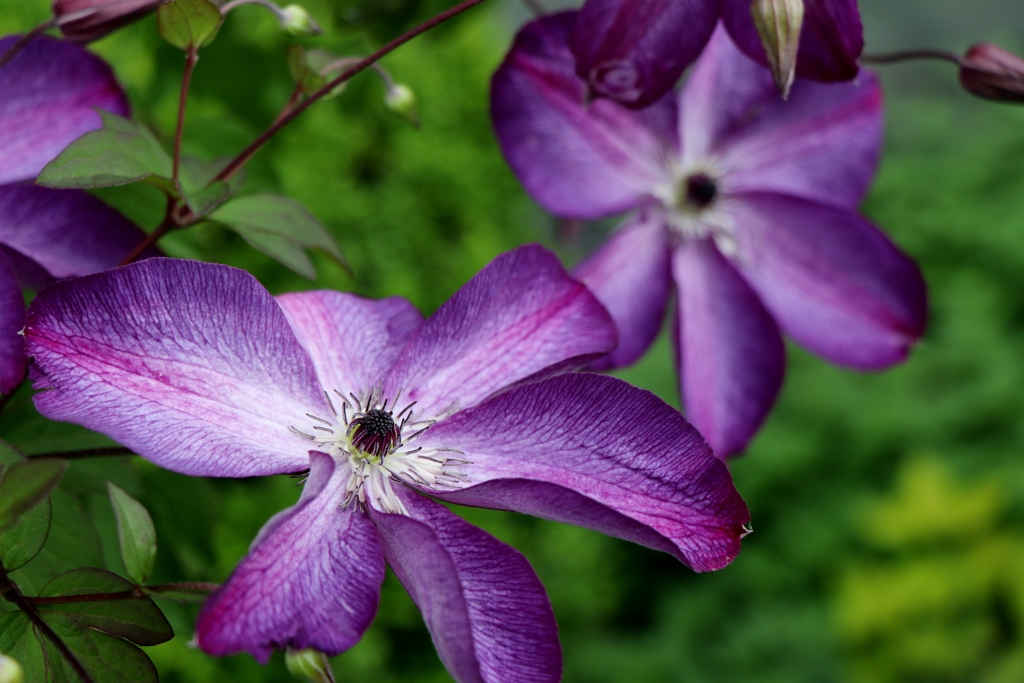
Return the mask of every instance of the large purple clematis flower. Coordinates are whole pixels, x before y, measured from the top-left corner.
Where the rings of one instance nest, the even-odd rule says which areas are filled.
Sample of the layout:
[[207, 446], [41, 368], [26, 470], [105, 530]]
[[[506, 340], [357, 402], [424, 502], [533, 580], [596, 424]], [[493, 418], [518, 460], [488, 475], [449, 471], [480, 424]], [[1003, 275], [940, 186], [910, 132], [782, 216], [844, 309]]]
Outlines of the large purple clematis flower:
[[563, 13], [526, 26], [493, 81], [492, 110], [496, 132], [509, 163], [532, 196], [555, 214], [590, 219], [636, 209], [610, 241], [576, 270], [618, 322], [619, 348], [596, 365], [599, 370], [626, 365], [639, 358], [657, 335], [674, 281], [679, 297], [673, 331], [686, 414], [722, 457], [742, 450], [763, 421], [780, 388], [784, 372], [784, 349], [779, 328], [803, 345], [836, 364], [863, 370], [881, 369], [904, 360], [911, 345], [922, 335], [926, 321], [925, 286], [917, 266], [855, 211], [874, 172], [881, 147], [881, 93], [873, 74], [863, 72], [857, 84], [821, 84], [797, 79], [788, 102], [779, 100], [768, 71], [742, 55], [719, 28], [677, 101], [666, 97], [645, 111], [633, 112], [607, 100], [582, 105], [583, 84], [574, 74], [568, 41], [574, 17]]
[[[763, 64], [769, 63], [751, 15], [751, 0], [586, 0], [570, 36], [570, 45], [576, 60], [576, 72], [588, 85], [588, 95], [608, 98], [630, 107], [646, 107], [669, 91], [707, 43], [720, 18], [739, 46], [747, 55]], [[857, 60], [863, 47], [862, 27], [856, 0], [803, 0], [804, 14], [796, 67], [797, 76], [828, 82], [851, 80], [858, 72]]]
[[374, 618], [386, 560], [420, 607], [443, 663], [459, 683], [539, 683], [559, 680], [561, 663], [555, 622], [543, 588], [524, 557], [431, 500], [518, 511], [588, 527], [670, 553], [697, 571], [721, 568], [737, 554], [748, 514], [724, 465], [683, 417], [656, 397], [613, 378], [588, 373], [560, 374], [614, 348], [616, 333], [608, 314], [585, 286], [568, 276], [553, 255], [538, 247], [525, 247], [497, 258], [426, 321], [402, 298], [368, 301], [350, 294], [322, 291], [271, 297], [248, 273], [223, 266], [159, 258], [48, 287], [34, 300], [25, 333], [37, 377], [36, 405], [44, 415], [101, 431], [161, 466], [190, 475], [238, 477], [310, 471], [300, 502], [269, 521], [229, 580], [204, 606], [197, 627], [197, 644], [217, 656], [246, 650], [265, 662], [273, 648], [315, 648], [334, 655], [354, 645]]
[[[39, 288], [56, 278], [82, 275], [113, 267], [145, 237], [142, 232], [118, 213], [90, 195], [77, 191], [52, 190], [26, 184], [71, 141], [102, 124], [97, 108], [127, 116], [129, 105], [109, 66], [84, 48], [43, 36], [30, 42], [13, 60], [0, 69], [0, 187], [0, 392], [8, 393], [22, 380], [27, 362], [20, 333], [26, 317], [20, 285]], [[16, 35], [0, 39], [0, 55], [15, 43]]]

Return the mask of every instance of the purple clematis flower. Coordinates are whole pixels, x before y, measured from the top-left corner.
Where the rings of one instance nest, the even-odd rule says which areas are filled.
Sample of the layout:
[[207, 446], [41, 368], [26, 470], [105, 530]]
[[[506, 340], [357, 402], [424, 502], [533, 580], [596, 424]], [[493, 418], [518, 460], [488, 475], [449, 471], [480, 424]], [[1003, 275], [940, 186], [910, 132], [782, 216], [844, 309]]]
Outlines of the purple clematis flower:
[[159, 6], [170, 0], [54, 0], [53, 5], [54, 18], [63, 35], [68, 39], [78, 42], [89, 42], [100, 38], [155, 11]]
[[[575, 72], [588, 84], [588, 95], [608, 98], [630, 107], [644, 107], [654, 102], [670, 90], [708, 42], [719, 20], [723, 21], [733, 39], [749, 57], [767, 65], [768, 59], [751, 15], [751, 0], [586, 0], [571, 31], [570, 46], [575, 59]], [[804, 14], [796, 67], [796, 76], [829, 82], [850, 80], [858, 74], [857, 62], [863, 47], [862, 27], [856, 0], [804, 0]]]
[[230, 578], [202, 609], [197, 626], [197, 645], [216, 656], [245, 651], [266, 662], [273, 648], [314, 648], [334, 655], [354, 646], [375, 616], [386, 560], [420, 607], [442, 661], [458, 682], [538, 683], [560, 680], [561, 662], [556, 625], [544, 590], [525, 558], [432, 500], [517, 511], [584, 526], [668, 552], [699, 572], [723, 567], [737, 554], [748, 514], [724, 465], [680, 414], [652, 395], [613, 378], [587, 373], [559, 374], [615, 347], [615, 326], [600, 303], [546, 251], [532, 245], [498, 257], [426, 321], [400, 297], [375, 301], [324, 290], [272, 298], [248, 273], [225, 266], [159, 258], [48, 287], [34, 300], [25, 333], [39, 390], [35, 404], [44, 415], [101, 431], [161, 466], [190, 475], [237, 477], [310, 471], [299, 504], [270, 519]]
[[530, 194], [554, 214], [592, 219], [636, 209], [610, 241], [574, 271], [607, 307], [619, 326], [620, 344], [594, 368], [622, 367], [639, 359], [657, 335], [674, 282], [678, 295], [673, 334], [686, 414], [722, 458], [742, 450], [761, 424], [778, 393], [784, 373], [784, 349], [779, 328], [812, 351], [837, 364], [861, 370], [877, 370], [904, 360], [911, 345], [923, 334], [926, 321], [926, 288], [916, 265], [856, 211], [875, 170], [882, 142], [881, 92], [873, 75], [864, 71], [857, 84], [822, 84], [797, 79], [788, 102], [779, 99], [768, 71], [739, 52], [720, 28], [677, 100], [667, 97], [639, 113], [605, 100], [582, 105], [583, 83], [574, 74], [568, 39], [574, 22], [571, 13], [538, 20], [524, 29], [492, 82], [492, 112], [496, 132], [508, 161]]
[[[145, 237], [139, 229], [115, 211], [85, 192], [47, 189], [26, 184], [66, 146], [84, 133], [102, 126], [97, 108], [127, 116], [129, 105], [109, 66], [86, 50], [53, 38], [39, 37], [27, 45], [13, 60], [0, 69], [0, 188], [0, 392], [8, 393], [22, 380], [27, 362], [19, 332], [26, 322], [21, 285], [37, 289], [56, 278], [84, 275], [114, 266]], [[0, 38], [0, 55], [13, 45], [18, 37]]]

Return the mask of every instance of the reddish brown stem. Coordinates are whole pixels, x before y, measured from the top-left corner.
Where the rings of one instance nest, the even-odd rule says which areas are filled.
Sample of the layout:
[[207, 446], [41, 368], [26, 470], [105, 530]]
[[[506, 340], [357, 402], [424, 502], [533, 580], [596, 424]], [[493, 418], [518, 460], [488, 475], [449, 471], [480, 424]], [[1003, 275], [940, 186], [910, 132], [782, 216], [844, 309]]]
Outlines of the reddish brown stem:
[[161, 224], [141, 242], [118, 264], [121, 266], [127, 265], [137, 260], [148, 250], [157, 244], [158, 241], [169, 232], [178, 227], [174, 214], [176, 206], [176, 200], [172, 197], [168, 195], [165, 216]]
[[42, 606], [75, 603], [90, 602], [113, 601], [139, 599], [147, 597], [138, 589], [124, 591], [90, 594], [81, 594], [60, 596], [44, 597], [34, 597], [24, 596], [24, 600], [29, 604]]
[[179, 101], [178, 116], [175, 135], [173, 153], [173, 160], [172, 181], [176, 184], [179, 178], [181, 150], [186, 109], [191, 78], [198, 58], [198, 51], [194, 47], [187, 50], [186, 59]]
[[278, 132], [302, 113], [314, 103], [357, 74], [366, 69], [397, 48], [409, 41], [481, 3], [486, 0], [464, 0], [457, 5], [437, 15], [400, 36], [344, 71], [277, 120], [222, 170], [212, 182], [228, 180], [236, 173]]

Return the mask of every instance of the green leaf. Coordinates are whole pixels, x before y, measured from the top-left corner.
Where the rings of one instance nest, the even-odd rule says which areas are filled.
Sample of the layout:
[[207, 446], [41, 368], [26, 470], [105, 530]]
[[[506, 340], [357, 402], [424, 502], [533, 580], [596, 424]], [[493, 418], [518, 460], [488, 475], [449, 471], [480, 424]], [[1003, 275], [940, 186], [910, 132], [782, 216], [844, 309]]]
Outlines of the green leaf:
[[30, 682], [52, 680], [48, 678], [46, 656], [35, 629], [28, 617], [23, 613], [19, 611], [0, 616], [0, 652], [4, 652], [18, 661], [22, 666], [25, 680]]
[[220, 9], [208, 0], [176, 0], [159, 7], [157, 13], [159, 34], [173, 46], [185, 50], [194, 50], [208, 45], [214, 38], [223, 20]]
[[231, 228], [241, 235], [250, 245], [272, 257], [302, 275], [311, 279], [316, 276], [312, 263], [300, 247], [323, 249], [348, 271], [348, 266], [339, 248], [326, 228], [307, 210], [300, 204], [287, 198], [270, 195], [256, 195], [236, 199], [226, 204], [211, 214], [210, 218]]
[[[74, 615], [77, 620], [88, 627], [118, 638], [123, 638], [140, 645], [156, 645], [170, 640], [174, 634], [170, 625], [157, 605], [149, 597], [139, 597], [140, 593], [132, 597], [118, 600], [101, 600], [89, 602], [73, 602], [38, 606], [41, 613], [57, 612]], [[94, 568], [80, 568], [62, 574], [46, 585], [40, 593], [40, 597], [51, 597], [90, 594], [134, 592], [136, 586], [123, 578], [105, 570]]]
[[0, 479], [0, 530], [6, 530], [13, 526], [23, 514], [43, 501], [50, 492], [56, 487], [69, 465], [66, 461], [55, 459], [41, 459], [37, 460], [27, 460], [6, 466]]
[[121, 556], [128, 576], [139, 585], [144, 584], [152, 573], [155, 563], [157, 548], [155, 529], [151, 518], [145, 507], [114, 484], [109, 482], [107, 486], [112, 506], [116, 515]]
[[[0, 560], [7, 571], [13, 571], [25, 565], [35, 557], [45, 544], [50, 527], [52, 511], [48, 498], [26, 511], [10, 529], [0, 533]], [[0, 441], [0, 472], [7, 467], [26, 460], [25, 456], [5, 442]]]
[[245, 177], [244, 171], [237, 173], [227, 182], [213, 180], [218, 174], [232, 159], [220, 159], [210, 162], [193, 157], [184, 157], [181, 164], [180, 175], [180, 193], [191, 211], [197, 216], [201, 217], [205, 216], [229, 199], [244, 183]]
[[310, 66], [306, 52], [301, 45], [291, 45], [287, 52], [287, 63], [288, 69], [294, 83], [307, 95], [315, 92], [327, 82], [326, 78], [320, 74]]
[[73, 142], [40, 171], [37, 183], [51, 188], [89, 188], [122, 185], [144, 179], [166, 191], [174, 191], [169, 179], [173, 169], [173, 162], [149, 130], [144, 125], [102, 110], [103, 128], [85, 134]]
[[[145, 653], [134, 645], [124, 640], [106, 635], [85, 626], [74, 615], [52, 612], [45, 615], [45, 621], [75, 655], [96, 683], [158, 683], [158, 675], [155, 667]], [[44, 644], [50, 662], [60, 661], [63, 666], [63, 659], [49, 641], [45, 639]], [[68, 667], [68, 677], [63, 679], [53, 677], [53, 683], [60, 683], [64, 680], [77, 681]]]

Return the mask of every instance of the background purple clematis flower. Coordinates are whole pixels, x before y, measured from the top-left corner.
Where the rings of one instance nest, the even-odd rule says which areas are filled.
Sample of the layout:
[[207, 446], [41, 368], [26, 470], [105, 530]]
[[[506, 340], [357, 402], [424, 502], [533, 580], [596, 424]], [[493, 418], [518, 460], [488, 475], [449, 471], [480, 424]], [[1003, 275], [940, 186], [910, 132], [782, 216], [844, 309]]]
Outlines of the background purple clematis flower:
[[[748, 56], [767, 66], [768, 60], [752, 17], [750, 0], [586, 0], [571, 31], [570, 46], [576, 60], [576, 73], [587, 83], [590, 96], [605, 97], [631, 107], [644, 107], [654, 102], [670, 90], [708, 42], [719, 20], [723, 21], [733, 39]], [[796, 67], [797, 76], [828, 82], [850, 80], [858, 74], [857, 60], [863, 48], [862, 27], [856, 0], [804, 0], [804, 15]]]
[[637, 361], [658, 334], [673, 282], [678, 293], [673, 335], [687, 416], [722, 458], [742, 450], [761, 424], [778, 393], [785, 370], [780, 328], [807, 348], [837, 364], [863, 370], [881, 369], [904, 360], [911, 345], [923, 334], [926, 321], [926, 288], [916, 265], [856, 211], [875, 170], [882, 142], [881, 92], [873, 75], [864, 71], [857, 84], [821, 84], [797, 79], [788, 102], [780, 100], [767, 70], [740, 54], [723, 30], [717, 31], [677, 101], [667, 97], [639, 113], [605, 100], [582, 105], [583, 83], [575, 76], [568, 41], [574, 17], [562, 13], [527, 25], [492, 82], [492, 113], [496, 131], [508, 161], [532, 196], [555, 214], [590, 219], [636, 209], [609, 242], [575, 270], [616, 319], [621, 338], [617, 350], [593, 366], [601, 370]]
[[600, 303], [546, 251], [533, 245], [498, 257], [426, 321], [400, 297], [371, 302], [349, 294], [322, 291], [271, 297], [248, 273], [223, 266], [161, 258], [50, 286], [33, 302], [25, 332], [37, 382], [36, 406], [45, 416], [98, 429], [161, 466], [191, 475], [237, 477], [310, 471], [300, 502], [268, 522], [228, 581], [204, 606], [197, 627], [198, 646], [217, 656], [246, 650], [265, 662], [274, 648], [313, 648], [335, 655], [356, 644], [376, 612], [386, 560], [422, 611], [442, 661], [459, 683], [535, 683], [560, 680], [561, 662], [556, 626], [544, 589], [523, 556], [430, 500], [512, 510], [585, 526], [670, 553], [699, 572], [723, 567], [737, 554], [748, 514], [725, 467], [682, 416], [654, 396], [616, 379], [593, 374], [557, 374], [615, 348], [615, 326]]
[[[39, 288], [54, 279], [89, 274], [115, 265], [145, 237], [141, 231], [121, 215], [85, 192], [47, 189], [26, 184], [67, 145], [85, 133], [102, 126], [97, 108], [127, 116], [129, 105], [109, 66], [83, 48], [47, 37], [35, 38], [10, 62], [0, 69], [0, 196], [0, 392], [8, 393], [22, 380], [27, 362], [20, 332], [26, 317], [20, 285]], [[0, 55], [15, 43], [16, 35], [0, 39]]]
[[54, 18], [63, 35], [68, 39], [78, 42], [89, 42], [102, 37], [121, 27], [133, 22], [156, 10], [158, 6], [170, 0], [54, 0], [53, 5]]

